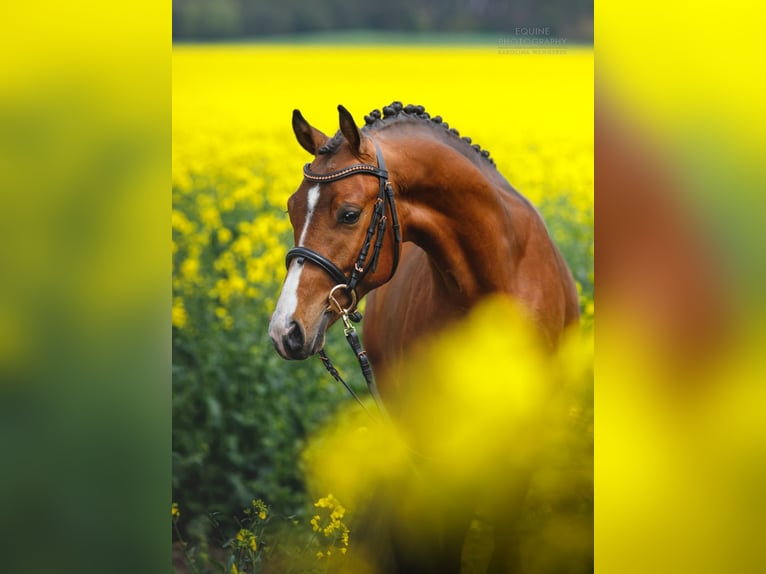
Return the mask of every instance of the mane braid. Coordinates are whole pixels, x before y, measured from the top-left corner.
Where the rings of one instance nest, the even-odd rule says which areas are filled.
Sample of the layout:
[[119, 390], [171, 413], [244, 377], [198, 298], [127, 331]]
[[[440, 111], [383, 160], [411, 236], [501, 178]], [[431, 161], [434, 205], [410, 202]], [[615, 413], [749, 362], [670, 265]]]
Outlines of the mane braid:
[[317, 150], [317, 154], [322, 155], [326, 155], [333, 154], [338, 148], [341, 144], [343, 140], [342, 132], [338, 131], [327, 143], [323, 145]]
[[[460, 139], [468, 145], [478, 154], [495, 166], [495, 163], [488, 150], [483, 150], [479, 144], [473, 144], [470, 137], [460, 137], [458, 130], [449, 127], [448, 123], [443, 121], [442, 116], [431, 116], [422, 105], [409, 104], [405, 106], [399, 101], [394, 101], [389, 105], [382, 108], [382, 115], [380, 110], [375, 109], [365, 116], [365, 125], [362, 130], [372, 129], [382, 127], [392, 120], [408, 119], [413, 118], [426, 122], [435, 127], [443, 129], [450, 135]], [[341, 136], [339, 132], [327, 145], [336, 150], [340, 142]]]
[[[382, 115], [379, 109], [372, 110], [369, 115], [364, 115], [365, 125], [361, 128], [364, 131], [385, 126], [391, 121], [406, 119], [416, 119], [426, 122], [435, 127], [442, 129], [447, 133], [461, 140], [493, 165], [495, 164], [488, 151], [482, 149], [480, 145], [472, 143], [471, 137], [460, 137], [458, 130], [449, 127], [448, 123], [443, 121], [441, 116], [431, 116], [422, 105], [415, 105], [409, 104], [404, 107], [400, 101], [394, 101], [389, 105], [382, 108]], [[343, 140], [342, 132], [338, 131], [329, 141], [318, 149], [317, 153], [321, 155], [335, 153]]]

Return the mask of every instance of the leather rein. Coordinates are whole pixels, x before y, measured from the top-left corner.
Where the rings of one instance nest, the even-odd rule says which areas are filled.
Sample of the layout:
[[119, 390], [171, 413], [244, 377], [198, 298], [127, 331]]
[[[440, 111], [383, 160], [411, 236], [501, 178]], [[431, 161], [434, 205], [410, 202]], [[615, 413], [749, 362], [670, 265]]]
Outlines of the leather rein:
[[[329, 183], [351, 176], [363, 174], [373, 175], [379, 178], [379, 189], [366, 235], [358, 256], [351, 271], [348, 275], [329, 259], [314, 250], [301, 246], [294, 247], [286, 253], [286, 265], [289, 266], [292, 260], [297, 258], [301, 262], [307, 260], [322, 268], [337, 284], [330, 290], [328, 297], [328, 310], [335, 309], [340, 315], [345, 327], [344, 331], [346, 338], [358, 361], [369, 390], [382, 412], [384, 412], [374, 379], [371, 366], [352, 323], [361, 321], [362, 315], [355, 309], [358, 302], [357, 287], [369, 272], [376, 272], [388, 220], [385, 212], [388, 205], [392, 226], [394, 242], [393, 249], [393, 264], [387, 281], [392, 278], [398, 266], [401, 246], [401, 233], [395, 203], [393, 186], [390, 181], [382, 153], [376, 141], [372, 140], [375, 146], [378, 165], [359, 163], [325, 174], [319, 174], [312, 172], [308, 163], [303, 168], [304, 178], [308, 181], [318, 183]], [[353, 390], [343, 379], [322, 349], [319, 355], [325, 367], [332, 376], [345, 387], [358, 403], [365, 406]], [[339, 303], [336, 293], [341, 290], [346, 290], [351, 302], [345, 307]]]

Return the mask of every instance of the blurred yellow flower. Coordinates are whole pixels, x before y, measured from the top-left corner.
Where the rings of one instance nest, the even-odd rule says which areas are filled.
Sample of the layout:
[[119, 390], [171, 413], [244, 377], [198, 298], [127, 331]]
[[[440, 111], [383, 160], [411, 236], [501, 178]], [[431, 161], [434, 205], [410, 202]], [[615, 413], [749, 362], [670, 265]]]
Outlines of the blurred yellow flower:
[[217, 230], [217, 236], [219, 243], [223, 244], [229, 242], [232, 238], [232, 232], [227, 228], [223, 227]]
[[188, 281], [194, 281], [200, 278], [199, 272], [200, 268], [200, 264], [199, 260], [195, 258], [190, 257], [185, 259], [181, 266], [181, 273], [184, 278]]
[[172, 311], [172, 325], [175, 327], [180, 329], [186, 326], [188, 319], [188, 315], [184, 306], [183, 301], [180, 297], [175, 297], [173, 302]]
[[262, 520], [266, 520], [267, 516], [267, 507], [263, 500], [259, 499], [254, 499], [251, 503], [252, 507], [257, 513], [258, 517]]
[[257, 549], [257, 540], [253, 532], [247, 529], [243, 528], [238, 533], [236, 536], [236, 539], [240, 548], [252, 550], [254, 553]]

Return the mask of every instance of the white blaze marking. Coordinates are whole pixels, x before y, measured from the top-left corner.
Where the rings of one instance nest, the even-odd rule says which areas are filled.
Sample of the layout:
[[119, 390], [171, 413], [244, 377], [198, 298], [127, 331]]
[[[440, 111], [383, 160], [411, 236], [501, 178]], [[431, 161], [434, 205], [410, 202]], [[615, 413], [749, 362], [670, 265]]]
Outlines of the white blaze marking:
[[299, 246], [303, 245], [304, 239], [309, 226], [310, 221], [319, 198], [319, 185], [317, 184], [309, 189], [307, 196], [307, 213], [303, 228], [298, 243]]
[[272, 335], [278, 335], [280, 339], [282, 334], [275, 331], [284, 331], [292, 321], [293, 314], [297, 306], [297, 290], [299, 283], [303, 265], [293, 261], [289, 269], [274, 313], [271, 320], [270, 331]]
[[[275, 311], [270, 322], [269, 333], [273, 340], [281, 347], [282, 343], [282, 336], [293, 320], [293, 316], [298, 302], [297, 291], [299, 286], [303, 265], [293, 260], [288, 270]], [[313, 213], [319, 198], [319, 184], [309, 188], [307, 200], [307, 213], [303, 228], [298, 243], [299, 247], [303, 244]]]

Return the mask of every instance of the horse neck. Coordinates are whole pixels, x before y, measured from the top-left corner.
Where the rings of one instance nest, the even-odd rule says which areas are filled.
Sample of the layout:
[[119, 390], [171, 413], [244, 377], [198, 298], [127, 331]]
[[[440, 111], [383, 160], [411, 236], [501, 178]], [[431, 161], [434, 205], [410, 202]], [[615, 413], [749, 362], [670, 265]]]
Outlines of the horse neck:
[[482, 296], [492, 292], [507, 291], [512, 281], [513, 260], [519, 254], [520, 232], [511, 225], [508, 202], [513, 197], [501, 189], [501, 177], [489, 163], [478, 157], [475, 161], [449, 145], [432, 138], [422, 137], [392, 142], [389, 164], [392, 178], [399, 191], [398, 196], [404, 241], [411, 241], [428, 253], [435, 278], [455, 302], [469, 305]]

